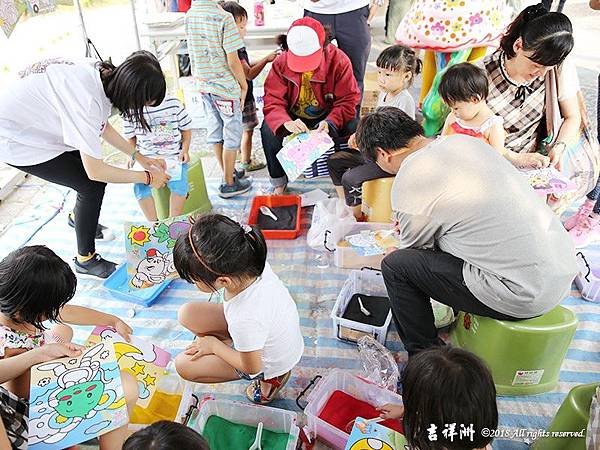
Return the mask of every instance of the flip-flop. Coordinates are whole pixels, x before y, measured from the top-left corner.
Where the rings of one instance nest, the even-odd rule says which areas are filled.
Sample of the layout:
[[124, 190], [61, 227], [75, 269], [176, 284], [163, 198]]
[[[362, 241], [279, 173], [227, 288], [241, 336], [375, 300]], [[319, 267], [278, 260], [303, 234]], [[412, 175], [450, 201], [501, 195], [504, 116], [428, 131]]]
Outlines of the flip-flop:
[[253, 380], [246, 388], [246, 394], [248, 399], [254, 403], [264, 405], [270, 403], [274, 398], [276, 394], [278, 394], [288, 381], [291, 375], [291, 370], [285, 374], [275, 378], [267, 380], [262, 380], [264, 382], [272, 386], [271, 393], [267, 396], [263, 396], [261, 389], [261, 380]]

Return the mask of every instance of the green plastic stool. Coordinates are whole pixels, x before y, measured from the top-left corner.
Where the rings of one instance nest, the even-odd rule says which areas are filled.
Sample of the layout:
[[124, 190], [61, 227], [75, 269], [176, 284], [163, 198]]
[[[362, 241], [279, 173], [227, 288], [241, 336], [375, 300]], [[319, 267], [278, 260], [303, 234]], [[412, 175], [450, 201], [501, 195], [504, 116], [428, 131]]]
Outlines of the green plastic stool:
[[576, 329], [578, 321], [573, 312], [561, 306], [558, 306], [549, 312], [537, 318], [519, 321], [503, 321], [461, 312], [450, 335], [453, 344], [472, 352], [484, 360], [490, 368], [498, 395], [530, 395], [551, 391], [558, 384], [560, 368]]
[[[189, 193], [184, 205], [183, 214], [209, 211], [212, 207], [207, 191], [204, 176], [201, 159], [199, 158], [194, 161], [190, 162], [188, 168]], [[158, 219], [163, 220], [169, 216], [169, 212], [170, 192], [166, 185], [159, 189], [152, 189], [152, 194], [154, 198]]]
[[[577, 386], [571, 389], [569, 393], [561, 405], [549, 427], [548, 432], [579, 432], [583, 429], [587, 429], [590, 415], [590, 408], [592, 399], [595, 392], [600, 383], [593, 383]], [[538, 450], [586, 450], [586, 441], [585, 437], [574, 437], [554, 436], [550, 435], [536, 440], [531, 449]]]

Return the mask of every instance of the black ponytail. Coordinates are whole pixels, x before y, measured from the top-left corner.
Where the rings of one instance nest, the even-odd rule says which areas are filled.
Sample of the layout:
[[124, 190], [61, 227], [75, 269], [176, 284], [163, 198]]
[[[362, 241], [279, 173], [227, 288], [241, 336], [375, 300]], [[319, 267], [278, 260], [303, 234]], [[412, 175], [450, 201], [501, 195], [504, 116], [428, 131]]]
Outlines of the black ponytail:
[[514, 43], [521, 37], [524, 51], [533, 52], [529, 59], [538, 64], [549, 67], [561, 64], [574, 47], [572, 23], [566, 15], [556, 12], [548, 12], [541, 3], [526, 8], [514, 19], [500, 43], [501, 48], [509, 59], [515, 56]]

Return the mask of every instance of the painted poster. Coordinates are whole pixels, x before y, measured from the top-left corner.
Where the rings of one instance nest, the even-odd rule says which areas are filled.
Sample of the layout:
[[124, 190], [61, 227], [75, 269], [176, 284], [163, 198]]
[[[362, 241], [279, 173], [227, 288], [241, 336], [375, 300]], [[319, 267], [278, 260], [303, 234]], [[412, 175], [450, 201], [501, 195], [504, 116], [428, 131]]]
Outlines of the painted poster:
[[547, 167], [549, 168], [535, 169], [523, 171], [523, 174], [528, 178], [528, 182], [539, 195], [558, 194], [575, 190], [577, 188], [575, 183], [553, 167]]
[[56, 0], [25, 0], [27, 7], [28, 13], [31, 15], [35, 15], [46, 14], [52, 12], [56, 10], [56, 4], [57, 6]]
[[405, 437], [401, 434], [374, 421], [365, 420], [365, 418], [357, 417], [349, 438], [346, 444], [345, 450], [364, 450], [368, 449], [387, 450], [410, 450]]
[[31, 375], [28, 449], [33, 450], [54, 450], [58, 448], [66, 448], [89, 440], [127, 424], [129, 419], [118, 366], [113, 346], [102, 343], [87, 349], [79, 358], [64, 358], [31, 367]]
[[18, 21], [27, 8], [23, 1], [19, 0], [0, 0], [0, 26], [8, 39], [11, 35]]
[[156, 222], [125, 222], [127, 265], [127, 269], [131, 287], [141, 289], [151, 287], [164, 281], [177, 276], [173, 261], [172, 251], [178, 236], [189, 231], [191, 224], [188, 216], [179, 216]]
[[131, 336], [130, 342], [126, 342], [116, 331], [111, 328], [105, 327], [96, 327], [91, 334], [86, 342], [86, 345], [94, 345], [102, 342], [107, 343], [111, 342], [113, 343], [117, 361], [120, 369], [130, 373], [135, 377], [138, 383], [139, 391], [139, 399], [137, 405], [142, 408], [147, 408], [156, 390], [156, 385], [159, 378], [163, 375], [170, 360], [171, 356], [168, 352], [154, 345], [135, 336]]
[[333, 141], [328, 134], [321, 132], [305, 132], [293, 136], [287, 141], [277, 155], [277, 157], [288, 177], [290, 183], [295, 181], [302, 172], [334, 145]]

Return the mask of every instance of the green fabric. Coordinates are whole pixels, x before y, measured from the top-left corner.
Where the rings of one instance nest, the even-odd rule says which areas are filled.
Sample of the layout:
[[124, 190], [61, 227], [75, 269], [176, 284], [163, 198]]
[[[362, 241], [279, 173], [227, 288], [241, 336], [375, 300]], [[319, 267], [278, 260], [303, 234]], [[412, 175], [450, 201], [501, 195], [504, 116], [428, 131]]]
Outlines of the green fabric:
[[[209, 417], [206, 423], [202, 434], [209, 443], [211, 450], [248, 450], [254, 442], [257, 431], [257, 427], [233, 423], [220, 417], [214, 415]], [[277, 433], [263, 429], [261, 441], [261, 446], [262, 450], [286, 450], [289, 438], [289, 434], [285, 433]]]

